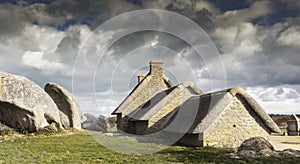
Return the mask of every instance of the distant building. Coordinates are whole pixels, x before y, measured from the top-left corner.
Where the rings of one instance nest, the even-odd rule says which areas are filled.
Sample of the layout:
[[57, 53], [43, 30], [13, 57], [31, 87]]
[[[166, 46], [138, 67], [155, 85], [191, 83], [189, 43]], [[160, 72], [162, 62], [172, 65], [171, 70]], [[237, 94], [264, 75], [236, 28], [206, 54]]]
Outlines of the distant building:
[[290, 120], [287, 121], [287, 125], [288, 123], [287, 129], [288, 135], [292, 136], [296, 136], [299, 135], [300, 131], [300, 120], [294, 113], [292, 116], [291, 114]]
[[[183, 137], [176, 143], [188, 146], [205, 146], [228, 147], [234, 148], [240, 145], [245, 140], [252, 137], [258, 136], [266, 138], [273, 132], [280, 132], [279, 128], [270, 117], [260, 106], [256, 101], [241, 88], [233, 88], [212, 93], [205, 94], [191, 82], [186, 82], [173, 86], [163, 73], [163, 61], [150, 61], [150, 73], [140, 81], [136, 87], [112, 114], [117, 114], [118, 129], [129, 133], [141, 135], [155, 133], [163, 130], [170, 134], [180, 133]], [[159, 70], [159, 75], [153, 75], [153, 70]], [[153, 63], [159, 63], [159, 65], [153, 65]]]
[[290, 120], [290, 115], [282, 114], [270, 114], [270, 116], [272, 119], [277, 125], [280, 129], [281, 130], [281, 134], [278, 135], [288, 135], [287, 132], [287, 121]]

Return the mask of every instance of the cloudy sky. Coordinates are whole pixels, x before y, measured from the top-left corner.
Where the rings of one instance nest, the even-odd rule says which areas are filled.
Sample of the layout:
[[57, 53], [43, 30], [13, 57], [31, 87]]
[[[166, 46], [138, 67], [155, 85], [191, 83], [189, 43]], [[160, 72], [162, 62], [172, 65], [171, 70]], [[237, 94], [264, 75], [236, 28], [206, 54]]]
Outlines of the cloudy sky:
[[[237, 86], [244, 88], [261, 104], [268, 113], [300, 113], [300, 0], [229, 0], [225, 2], [221, 0], [97, 0], [84, 1], [74, 0], [46, 0], [12, 1], [0, 0], [0, 70], [28, 77], [43, 87], [48, 82], [55, 82], [73, 92], [80, 104], [83, 112], [108, 115], [112, 112], [137, 82], [137, 74], [147, 73], [149, 59], [161, 59], [165, 61], [166, 73], [176, 84], [188, 80], [195, 83], [206, 92]], [[115, 37], [133, 24], [144, 19], [132, 19], [132, 17], [124, 17], [123, 21], [124, 25], [120, 27], [113, 23], [105, 29], [100, 25], [121, 14], [142, 9], [160, 9], [178, 13], [192, 20], [202, 28], [209, 37], [212, 43], [207, 43], [205, 39], [197, 37], [182, 24], [176, 26], [179, 30], [184, 31], [202, 47], [215, 45], [217, 50], [205, 51], [199, 53], [185, 40], [175, 35], [160, 31], [146, 30], [129, 33], [114, 41]], [[170, 19], [164, 22], [157, 22], [157, 29], [163, 29], [163, 23], [171, 24], [175, 21]], [[217, 58], [204, 59], [206, 54], [218, 54]], [[103, 49], [107, 51], [102, 55], [98, 55]], [[212, 85], [213, 81], [218, 85]]]

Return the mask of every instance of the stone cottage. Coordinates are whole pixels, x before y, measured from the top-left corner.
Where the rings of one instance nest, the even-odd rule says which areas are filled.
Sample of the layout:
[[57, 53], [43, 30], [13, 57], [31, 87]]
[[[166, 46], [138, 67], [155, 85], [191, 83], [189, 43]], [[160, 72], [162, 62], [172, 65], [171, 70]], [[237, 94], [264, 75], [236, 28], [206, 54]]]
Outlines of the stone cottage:
[[300, 120], [294, 113], [292, 116], [291, 114], [290, 120], [287, 121], [287, 129], [288, 135], [292, 136], [296, 136], [299, 135], [300, 131]]
[[155, 94], [160, 91], [166, 89], [167, 89], [173, 86], [172, 82], [169, 79], [163, 72], [163, 61], [156, 60], [152, 60], [151, 62], [150, 60], [150, 72], [145, 76], [139, 76], [138, 80], [140, 80], [138, 84], [133, 90], [125, 99], [116, 109], [112, 114], [117, 116], [117, 127], [118, 131], [127, 131], [128, 123], [128, 118], [129, 120], [128, 114], [129, 114], [143, 104]]
[[[162, 82], [157, 89], [150, 94], [144, 95], [141, 91], [137, 94], [136, 91], [147, 77], [151, 75], [152, 69], [158, 69], [151, 66], [150, 72], [137, 86], [123, 102], [113, 113], [117, 115], [118, 129], [121, 127], [123, 131], [134, 134], [142, 135], [155, 133], [162, 130], [169, 135], [175, 134], [183, 137], [176, 143], [188, 146], [205, 146], [228, 147], [237, 147], [245, 140], [251, 137], [259, 136], [267, 139], [272, 132], [280, 132], [280, 130], [269, 116], [260, 106], [256, 101], [241, 88], [233, 88], [221, 91], [205, 94], [191, 82], [186, 82], [173, 86], [169, 85], [165, 87], [161, 86]], [[129, 100], [133, 102], [137, 97], [131, 95], [135, 93], [140, 96], [138, 103], [132, 103], [125, 106], [121, 105], [125, 103]], [[153, 88], [145, 87], [140, 90], [148, 90]], [[162, 75], [163, 69], [161, 64], [159, 68]], [[163, 76], [159, 77], [155, 76], [162, 81]], [[153, 86], [154, 84], [147, 84], [147, 86]], [[151, 81], [147, 80], [148, 83]]]
[[145, 134], [154, 133], [161, 130], [165, 126], [169, 119], [169, 114], [177, 108], [186, 100], [192, 96], [202, 94], [203, 92], [191, 82], [185, 82], [175, 86], [159, 92], [156, 94], [142, 105], [131, 113], [128, 114], [129, 120], [127, 132], [135, 134]]
[[[193, 119], [190, 127], [180, 140], [179, 139], [178, 144], [193, 146], [206, 146], [225, 147], [234, 148], [239, 146], [246, 139], [259, 136], [267, 139], [272, 132], [280, 133], [280, 130], [269, 116], [254, 99], [241, 88], [232, 88], [226, 90], [194, 96], [185, 101], [180, 108], [176, 110], [181, 112], [180, 118], [174, 123], [176, 116], [175, 112], [170, 120], [169, 129], [176, 129], [176, 131], [183, 131], [186, 125], [182, 124], [183, 120]], [[176, 125], [176, 128], [171, 125], [172, 124]]]

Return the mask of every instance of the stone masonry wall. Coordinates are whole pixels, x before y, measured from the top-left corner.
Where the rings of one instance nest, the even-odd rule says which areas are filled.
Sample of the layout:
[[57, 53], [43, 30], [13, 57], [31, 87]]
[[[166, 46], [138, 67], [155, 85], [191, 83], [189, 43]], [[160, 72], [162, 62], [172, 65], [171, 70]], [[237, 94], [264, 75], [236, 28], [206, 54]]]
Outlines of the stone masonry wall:
[[238, 98], [234, 97], [224, 110], [217, 120], [205, 131], [204, 136], [204, 146], [226, 147], [231, 148], [235, 148], [239, 146], [243, 141], [251, 137], [259, 136], [268, 139], [269, 135], [264, 125], [256, 116], [252, 111], [248, 111], [243, 103]]

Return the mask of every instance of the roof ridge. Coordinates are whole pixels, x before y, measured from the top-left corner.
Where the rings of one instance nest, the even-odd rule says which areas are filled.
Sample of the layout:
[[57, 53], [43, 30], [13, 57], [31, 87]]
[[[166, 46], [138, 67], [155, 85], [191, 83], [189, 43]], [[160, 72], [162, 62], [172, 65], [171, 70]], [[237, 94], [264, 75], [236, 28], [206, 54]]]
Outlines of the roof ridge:
[[[154, 96], [159, 96], [157, 95], [163, 92], [166, 92], [167, 90], [171, 90], [170, 92], [165, 95], [167, 96], [165, 96], [160, 100], [153, 106], [140, 117], [140, 120], [146, 120], [151, 118], [152, 117], [157, 114], [158, 111], [168, 103], [181, 92], [184, 92], [182, 91], [186, 88], [182, 84], [179, 84], [170, 88], [163, 90], [156, 94], [146, 101], [145, 102], [141, 107], [136, 110], [138, 110], [139, 110], [143, 108], [148, 101], [152, 101], [150, 100], [156, 97]], [[132, 117], [134, 118], [139, 117], [136, 115], [140, 114], [139, 111], [137, 111]], [[149, 117], [143, 118], [146, 115], [150, 112], [154, 114], [150, 115], [150, 118]]]
[[298, 118], [296, 114], [292, 114], [292, 118], [293, 116], [296, 120], [297, 121], [299, 122], [300, 121], [299, 116]]
[[118, 109], [119, 111], [120, 107], [125, 106], [122, 108], [127, 108], [127, 107], [130, 103], [132, 100], [130, 102], [126, 101], [136, 94], [138, 93], [134, 92], [141, 86], [144, 86], [148, 83], [145, 81], [148, 81], [153, 77], [148, 75], [151, 75], [148, 73], [142, 81], [135, 86], [135, 87], [128, 95], [121, 103], [112, 113], [113, 114], [115, 114], [119, 112]]
[[204, 92], [197, 86], [192, 82], [188, 81], [184, 81], [186, 82], [181, 83], [185, 88], [190, 89], [188, 88], [192, 89], [192, 91], [196, 94], [203, 94]]
[[165, 82], [165, 84], [166, 82], [169, 87], [173, 87], [174, 85], [170, 79], [163, 73], [163, 79]]

